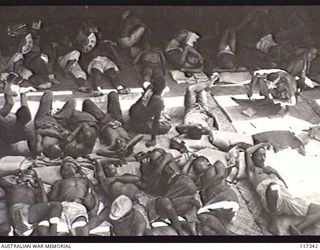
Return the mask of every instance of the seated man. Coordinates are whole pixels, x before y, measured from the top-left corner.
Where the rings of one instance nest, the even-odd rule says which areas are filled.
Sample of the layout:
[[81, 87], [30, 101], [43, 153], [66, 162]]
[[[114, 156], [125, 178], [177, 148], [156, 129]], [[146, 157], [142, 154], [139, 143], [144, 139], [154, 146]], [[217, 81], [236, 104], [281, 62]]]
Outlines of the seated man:
[[[198, 226], [198, 230], [203, 235], [221, 235], [230, 234], [227, 229], [228, 224], [234, 219], [239, 207], [239, 203], [237, 195], [233, 189], [227, 184], [226, 179], [227, 173], [225, 165], [220, 161], [216, 161], [212, 166], [208, 159], [203, 156], [199, 156], [191, 162], [188, 172], [193, 171], [198, 181], [199, 181], [201, 198], [204, 206], [198, 210], [198, 216], [201, 222]], [[207, 223], [213, 220], [217, 221], [213, 224]]]
[[3, 178], [0, 179], [0, 186], [5, 189], [7, 197], [7, 204], [9, 208], [11, 223], [17, 236], [30, 236], [36, 227], [38, 230], [39, 236], [48, 236], [50, 224], [53, 218], [57, 217], [61, 214], [62, 208], [60, 202], [49, 202], [45, 193], [42, 181], [37, 175], [34, 170], [26, 170], [22, 172], [19, 170], [9, 171], [1, 175], [2, 177], [6, 175], [18, 175], [14, 183], [9, 182]]
[[46, 91], [41, 98], [39, 106], [34, 122], [36, 130], [36, 150], [38, 155], [43, 153], [46, 157], [53, 158], [57, 158], [61, 155], [62, 151], [61, 147], [67, 138], [70, 140], [71, 133], [61, 125], [61, 120], [65, 121], [67, 119], [72, 115], [75, 109], [75, 101], [76, 100], [72, 99], [65, 103], [63, 107], [55, 116], [51, 114], [52, 109], [53, 95], [51, 91]]
[[60, 173], [62, 177], [62, 180], [57, 180], [52, 186], [51, 191], [49, 194], [49, 200], [54, 201], [61, 202], [62, 208], [61, 216], [59, 216], [59, 221], [56, 221], [57, 233], [66, 234], [70, 233], [77, 236], [80, 235], [84, 236], [88, 235], [88, 230], [86, 227], [89, 218], [96, 216], [99, 206], [99, 199], [90, 180], [82, 175], [79, 167], [75, 161], [71, 157], [66, 157], [64, 160], [60, 169]]
[[203, 134], [209, 134], [210, 128], [208, 122], [210, 117], [213, 118], [213, 125], [217, 126], [215, 117], [212, 113], [208, 111], [207, 100], [207, 93], [205, 89], [209, 89], [212, 85], [219, 77], [219, 73], [214, 73], [209, 81], [198, 83], [187, 87], [185, 95], [185, 114], [183, 124], [176, 127], [176, 130], [181, 134], [186, 134], [192, 139], [200, 139]]
[[125, 49], [129, 49], [131, 58], [134, 58], [142, 51], [150, 47], [149, 43], [151, 31], [147, 26], [138, 16], [133, 13], [129, 11], [125, 11], [122, 15], [123, 20], [121, 33], [118, 41], [121, 47]]
[[163, 98], [161, 95], [165, 87], [165, 82], [163, 78], [157, 78], [152, 86], [152, 96], [145, 101], [145, 96], [140, 97], [140, 98], [136, 103], [132, 105], [129, 111], [130, 121], [130, 125], [132, 129], [136, 132], [140, 133], [151, 134], [151, 141], [147, 142], [147, 146], [156, 146], [156, 136], [158, 135], [165, 134], [171, 129], [171, 125], [166, 121], [161, 121], [162, 115], [164, 108], [164, 103]]
[[259, 195], [263, 206], [269, 213], [271, 220], [268, 228], [269, 232], [275, 235], [279, 235], [278, 220], [278, 215], [288, 215], [303, 216], [306, 218], [300, 224], [290, 227], [291, 233], [295, 234], [299, 234], [304, 230], [320, 220], [320, 215], [319, 211], [320, 205], [309, 202], [303, 199], [292, 196], [289, 192], [283, 179], [277, 171], [271, 167], [265, 165], [266, 153], [266, 148], [270, 148], [270, 145], [266, 143], [263, 143], [247, 148], [246, 153], [246, 167], [249, 180]]
[[87, 74], [82, 68], [79, 63], [79, 61], [81, 53], [80, 51], [75, 49], [73, 43], [72, 43], [70, 38], [66, 36], [63, 36], [62, 41], [58, 44], [57, 51], [57, 56], [58, 60], [57, 61], [59, 66], [63, 73], [66, 77], [69, 76], [73, 78], [76, 82], [79, 87], [79, 91], [88, 92], [90, 88], [87, 85]]
[[251, 98], [255, 87], [257, 85], [259, 90], [259, 94], [265, 97], [267, 101], [270, 100], [275, 104], [280, 104], [281, 109], [277, 115], [281, 116], [285, 115], [288, 106], [295, 106], [297, 102], [297, 96], [296, 98], [297, 88], [297, 83], [295, 79], [288, 73], [286, 71], [274, 69], [268, 70], [261, 70], [255, 71], [251, 81], [248, 93], [248, 97]]
[[182, 30], [179, 34], [168, 43], [165, 49], [165, 52], [169, 62], [176, 68], [184, 72], [191, 73], [203, 72], [203, 57], [195, 48], [190, 45], [186, 43], [190, 32], [186, 31], [187, 30]]
[[107, 113], [103, 112], [94, 102], [89, 99], [85, 100], [83, 104], [83, 111], [84, 111], [92, 115], [98, 120], [99, 128], [99, 138], [106, 146], [98, 150], [97, 154], [102, 156], [120, 158], [129, 156], [133, 153], [133, 149], [136, 144], [143, 139], [143, 135], [138, 135], [132, 138], [128, 133], [123, 127], [123, 118], [118, 95], [115, 91], [108, 94], [108, 106], [107, 104], [108, 111]]
[[160, 48], [154, 47], [147, 50], [143, 51], [134, 59], [133, 64], [136, 64], [140, 62], [142, 67], [141, 69], [142, 75], [144, 81], [143, 86], [144, 89], [147, 89], [148, 85], [149, 87], [153, 81], [153, 79], [160, 78], [165, 78], [165, 70], [162, 66], [166, 65], [166, 59], [163, 52]]
[[147, 158], [141, 161], [141, 171], [142, 175], [141, 180], [141, 184], [136, 184], [146, 192], [159, 198], [153, 199], [146, 204], [150, 222], [155, 222], [160, 218], [169, 219], [173, 227], [180, 236], [185, 234], [178, 216], [185, 217], [187, 222], [189, 223], [185, 229], [193, 235], [196, 235], [195, 228], [195, 208], [199, 208], [199, 202], [196, 197], [197, 189], [195, 184], [192, 178], [182, 172], [175, 162], [175, 160], [171, 154], [167, 153], [162, 149], [156, 149], [151, 152]]
[[8, 70], [18, 73], [24, 80], [30, 83], [39, 89], [47, 89], [51, 87], [52, 83], [56, 84], [60, 83], [55, 79], [55, 77], [53, 73], [48, 64], [49, 63], [49, 59], [47, 55], [41, 53], [40, 49], [40, 45], [35, 42], [31, 32], [25, 36], [21, 43], [19, 50], [19, 52], [14, 54], [11, 58], [8, 63]]
[[287, 70], [297, 81], [298, 86], [301, 90], [308, 86], [309, 87], [314, 87], [314, 85], [311, 79], [310, 78], [310, 70], [312, 61], [315, 60], [319, 53], [318, 49], [314, 47], [310, 47], [302, 56], [298, 56], [288, 64], [287, 69]]
[[33, 156], [35, 153], [35, 134], [33, 126], [29, 123], [32, 119], [31, 115], [26, 98], [26, 94], [21, 92], [20, 97], [21, 107], [16, 111], [15, 115], [9, 115], [10, 112], [13, 106], [13, 100], [11, 88], [11, 84], [7, 82], [5, 89], [5, 104], [0, 111], [0, 145], [7, 147], [12, 144], [22, 141], [27, 141], [30, 152]]

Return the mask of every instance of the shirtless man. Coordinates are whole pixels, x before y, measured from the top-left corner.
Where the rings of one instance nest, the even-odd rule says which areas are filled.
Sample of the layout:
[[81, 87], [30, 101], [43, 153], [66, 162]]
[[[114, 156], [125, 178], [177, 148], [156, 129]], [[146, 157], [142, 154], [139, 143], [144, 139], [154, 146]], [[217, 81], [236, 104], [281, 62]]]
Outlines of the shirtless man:
[[97, 138], [98, 122], [95, 117], [87, 112], [75, 110], [72, 115], [67, 121], [66, 127], [71, 131], [73, 131], [73, 135], [69, 139], [63, 149], [65, 156], [70, 156], [76, 158], [80, 156], [83, 157], [91, 153], [95, 144]]
[[278, 220], [278, 215], [288, 215], [301, 216], [305, 217], [303, 222], [295, 226], [291, 225], [290, 230], [292, 234], [301, 234], [302, 231], [320, 220], [320, 213], [319, 211], [320, 205], [309, 202], [303, 199], [292, 196], [288, 191], [285, 181], [283, 179], [277, 171], [271, 167], [265, 165], [266, 153], [266, 148], [270, 148], [270, 145], [266, 143], [262, 143], [250, 147], [246, 149], [246, 167], [249, 180], [259, 195], [263, 206], [269, 213], [271, 220], [268, 229], [273, 235], [279, 235]]
[[35, 153], [35, 134], [33, 126], [29, 123], [32, 117], [28, 105], [27, 100], [26, 93], [21, 92], [20, 97], [21, 107], [16, 111], [15, 115], [9, 114], [14, 104], [11, 87], [11, 84], [7, 81], [4, 92], [5, 98], [5, 105], [1, 108], [0, 113], [0, 141], [1, 146], [7, 147], [12, 144], [22, 141], [27, 141], [30, 152], [33, 156]]
[[259, 93], [260, 95], [265, 97], [267, 101], [271, 99], [274, 104], [280, 104], [281, 108], [277, 115], [282, 116], [286, 114], [288, 106], [295, 106], [297, 103], [297, 99], [296, 95], [297, 91], [297, 83], [295, 79], [288, 73], [286, 71], [274, 69], [268, 70], [261, 70], [255, 71], [250, 84], [248, 92], [248, 97], [251, 99], [255, 86], [258, 85]]
[[[175, 162], [175, 160], [171, 154], [167, 153], [162, 149], [156, 149], [151, 152], [147, 158], [141, 161], [141, 171], [142, 175], [141, 180], [141, 184], [136, 184], [146, 192], [159, 198], [152, 199], [146, 206], [148, 211], [149, 219], [151, 223], [156, 222], [161, 218], [168, 218], [170, 221], [173, 227], [179, 235], [185, 235], [185, 230], [191, 234], [196, 236], [195, 227], [195, 209], [199, 208], [200, 204], [196, 197], [197, 189], [193, 180], [187, 175], [182, 172]], [[188, 223], [185, 229], [181, 224], [186, 224], [180, 222], [178, 216], [184, 217]]]
[[38, 155], [43, 154], [50, 158], [58, 158], [62, 152], [62, 148], [63, 144], [66, 139], [70, 140], [71, 132], [64, 128], [59, 121], [64, 121], [71, 116], [75, 109], [75, 101], [76, 100], [72, 99], [65, 103], [63, 107], [55, 116], [51, 114], [52, 110], [53, 95], [51, 91], [46, 91], [41, 98], [38, 110], [34, 120], [36, 131], [36, 150]]
[[188, 73], [195, 73], [203, 71], [203, 56], [192, 46], [186, 43], [186, 40], [188, 36], [189, 32], [183, 29], [179, 34], [168, 43], [165, 49], [165, 52], [168, 59], [172, 64], [175, 68]]
[[42, 181], [37, 175], [35, 171], [30, 169], [21, 172], [20, 170], [9, 171], [4, 175], [17, 175], [16, 183], [9, 182], [3, 178], [0, 181], [0, 186], [6, 190], [7, 202], [10, 214], [11, 223], [16, 234], [20, 236], [28, 236], [32, 234], [37, 227], [39, 235], [48, 236], [50, 224], [52, 219], [58, 217], [61, 213], [62, 209], [60, 203], [52, 202], [48, 202], [46, 194], [44, 190]]
[[206, 89], [209, 89], [212, 85], [219, 77], [219, 73], [214, 73], [211, 79], [205, 82], [198, 83], [187, 87], [185, 95], [185, 114], [183, 124], [176, 126], [177, 132], [181, 134], [186, 134], [192, 139], [200, 139], [203, 134], [209, 134], [210, 130], [209, 123], [209, 119], [212, 118], [213, 120], [213, 125], [217, 127], [215, 116], [208, 109], [207, 98], [207, 94]]
[[[234, 219], [239, 208], [239, 203], [237, 195], [233, 189], [227, 184], [226, 179], [227, 173], [225, 165], [220, 161], [216, 161], [212, 166], [206, 157], [202, 156], [197, 156], [191, 163], [188, 171], [190, 175], [193, 171], [199, 183], [201, 199], [204, 205], [198, 211], [198, 216], [201, 222], [197, 228], [199, 233], [205, 235], [221, 235], [230, 234], [227, 229], [228, 224]], [[206, 222], [214, 220], [215, 224], [208, 223]]]
[[133, 64], [136, 64], [140, 62], [142, 67], [141, 70], [142, 75], [144, 80], [143, 87], [145, 89], [152, 84], [153, 80], [153, 79], [160, 78], [165, 78], [165, 70], [162, 66], [166, 65], [166, 59], [163, 52], [160, 48], [156, 47], [154, 47], [147, 50], [143, 51], [139, 54], [137, 56], [133, 62]]
[[99, 126], [99, 138], [106, 146], [98, 150], [96, 154], [109, 157], [121, 158], [129, 156], [133, 153], [133, 149], [136, 144], [143, 139], [143, 135], [138, 135], [132, 138], [128, 133], [123, 127], [123, 118], [118, 95], [116, 92], [110, 92], [108, 95], [107, 113], [103, 112], [94, 102], [89, 99], [85, 100], [83, 104], [83, 111], [87, 112], [92, 115], [98, 120]]
[[78, 165], [71, 157], [65, 158], [61, 167], [60, 172], [62, 179], [55, 182], [52, 186], [51, 192], [49, 194], [49, 200], [61, 202], [62, 207], [62, 211], [59, 222], [57, 220], [57, 231], [62, 234], [66, 234], [70, 232], [73, 235], [80, 236], [85, 236], [89, 234], [88, 230], [86, 226], [89, 219], [97, 214], [99, 204], [99, 200], [92, 183], [88, 178], [82, 176]]
[[123, 49], [128, 49], [131, 57], [134, 58], [142, 51], [149, 48], [150, 44], [149, 43], [151, 31], [148, 27], [138, 16], [133, 13], [129, 11], [125, 11], [122, 15], [122, 20], [123, 18], [121, 33], [118, 41], [120, 45]]
[[314, 83], [313, 82], [310, 78], [310, 70], [312, 61], [315, 60], [319, 53], [318, 49], [314, 47], [311, 47], [307, 49], [307, 50], [302, 56], [298, 56], [288, 64], [287, 69], [287, 70], [297, 81], [298, 87], [302, 89], [302, 91], [305, 87], [309, 87], [313, 88], [314, 87]]

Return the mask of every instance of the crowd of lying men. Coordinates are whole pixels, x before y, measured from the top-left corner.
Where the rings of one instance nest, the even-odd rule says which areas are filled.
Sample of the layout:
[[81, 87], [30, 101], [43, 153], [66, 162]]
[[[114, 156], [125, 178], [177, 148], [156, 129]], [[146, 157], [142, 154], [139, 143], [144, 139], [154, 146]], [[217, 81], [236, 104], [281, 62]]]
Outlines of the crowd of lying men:
[[[98, 28], [85, 22], [74, 41], [65, 35], [61, 42], [52, 41], [49, 49], [41, 43], [38, 24], [34, 23], [32, 31], [23, 38], [18, 52], [6, 62], [6, 72], [1, 74], [4, 85], [5, 104], [0, 111], [1, 145], [9, 145], [22, 141], [27, 141], [30, 154], [33, 158], [45, 157], [51, 159], [61, 158], [60, 179], [52, 185], [48, 193], [45, 189], [42, 180], [32, 166], [25, 170], [0, 171], [0, 185], [5, 191], [9, 220], [0, 226], [1, 235], [12, 235], [27, 236], [32, 235], [47, 236], [64, 235], [87, 236], [105, 220], [111, 224], [111, 235], [118, 236], [158, 235], [157, 229], [162, 226], [170, 227], [176, 235], [235, 235], [227, 227], [235, 219], [240, 206], [237, 194], [230, 185], [230, 175], [236, 180], [239, 170], [236, 163], [231, 169], [224, 161], [211, 162], [208, 157], [193, 152], [181, 141], [171, 138], [170, 148], [182, 154], [178, 156], [157, 146], [157, 136], [167, 134], [172, 128], [169, 118], [163, 116], [164, 105], [163, 94], [166, 87], [164, 66], [167, 62], [187, 75], [203, 71], [205, 60], [196, 49], [196, 41], [200, 35], [184, 29], [163, 48], [153, 47], [149, 27], [130, 12], [125, 12], [123, 30], [117, 43], [123, 49], [128, 51], [133, 64], [141, 63], [143, 94], [130, 108], [128, 123], [124, 119], [119, 100], [119, 95], [128, 94], [131, 90], [119, 82], [119, 66], [110, 58], [110, 53], [117, 57], [112, 42], [103, 40]], [[270, 215], [269, 233], [279, 235], [279, 215], [292, 215], [305, 217], [300, 223], [289, 227], [290, 234], [300, 234], [320, 219], [319, 205], [293, 196], [289, 193], [284, 180], [276, 170], [265, 164], [267, 150], [273, 150], [270, 143], [254, 143], [253, 137], [219, 131], [219, 125], [215, 116], [208, 108], [207, 93], [219, 77], [219, 73], [211, 72], [209, 80], [189, 85], [185, 93], [185, 111], [182, 123], [174, 127], [179, 134], [193, 140], [200, 140], [204, 135], [208, 137], [213, 146], [228, 154], [232, 148], [235, 155], [229, 154], [228, 162], [236, 159], [239, 152], [245, 152], [246, 177], [261, 199], [262, 205]], [[280, 104], [284, 112], [287, 106], [296, 104], [298, 92], [311, 85], [312, 81], [308, 75], [310, 64], [319, 51], [314, 47], [293, 50], [294, 59], [285, 68], [254, 71], [248, 94], [250, 99], [254, 89], [257, 85], [260, 94], [275, 104]], [[91, 92], [95, 95], [102, 95], [98, 82], [103, 75], [109, 76], [115, 90], [108, 94], [107, 110], [102, 110], [89, 98], [84, 101], [81, 111], [77, 110], [75, 99], [69, 99], [58, 112], [53, 113], [53, 93], [50, 89], [53, 84], [62, 84], [56, 79], [53, 69], [57, 67], [64, 74], [75, 79], [81, 91]], [[239, 26], [228, 29], [222, 37], [220, 49], [217, 56], [219, 67], [231, 71], [240, 69], [236, 59], [236, 39], [237, 32], [245, 27], [253, 25], [267, 12], [259, 11], [249, 15]], [[254, 44], [254, 49], [264, 53], [271, 61], [271, 55], [282, 55], [288, 47], [275, 40], [272, 34], [266, 34]], [[44, 90], [37, 113], [33, 121], [28, 106], [26, 93], [34, 88]], [[94, 163], [94, 176], [98, 181], [97, 186], [82, 172], [77, 161], [79, 157], [87, 158]], [[140, 175], [129, 173], [120, 175], [118, 169], [127, 162], [139, 162]], [[152, 136], [145, 146], [154, 148], [147, 152], [134, 153], [135, 146], [144, 139], [144, 134]], [[16, 111], [15, 116], [9, 115], [14, 104], [13, 95], [20, 95], [21, 107]], [[103, 146], [96, 153], [92, 152], [97, 138]], [[92, 76], [92, 85], [88, 85], [87, 76]], [[9, 182], [6, 176], [16, 176]], [[24, 87], [27, 82], [34, 87]], [[17, 84], [20, 88], [14, 89]]]

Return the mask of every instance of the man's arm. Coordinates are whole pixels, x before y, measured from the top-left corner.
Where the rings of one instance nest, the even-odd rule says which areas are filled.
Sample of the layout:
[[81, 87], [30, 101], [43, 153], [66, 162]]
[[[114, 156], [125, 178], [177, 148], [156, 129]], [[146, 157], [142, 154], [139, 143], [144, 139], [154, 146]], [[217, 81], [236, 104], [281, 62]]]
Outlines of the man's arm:
[[140, 180], [141, 179], [137, 176], [132, 174], [126, 174], [121, 176], [115, 177], [113, 178], [113, 182], [120, 182], [124, 184], [135, 183], [139, 182]]
[[89, 213], [89, 217], [92, 218], [92, 217], [97, 215], [98, 213], [99, 208], [100, 204], [100, 201], [98, 196], [94, 189], [94, 187], [91, 181], [88, 179], [89, 184], [90, 188], [89, 186], [89, 191], [88, 195], [90, 195], [90, 192], [92, 196], [94, 201], [94, 206], [90, 209]]
[[[224, 164], [223, 163], [219, 164], [216, 164], [215, 162], [214, 166], [216, 174], [215, 175], [211, 180], [212, 183], [220, 182], [222, 180], [226, 177], [226, 169]], [[213, 169], [212, 170], [213, 172]]]
[[253, 174], [255, 170], [255, 167], [251, 157], [253, 156], [251, 155], [259, 149], [263, 147], [270, 146], [270, 144], [266, 143], [259, 143], [261, 144], [254, 145], [246, 149], [245, 152], [246, 168], [248, 172], [248, 175]]
[[24, 93], [20, 93], [20, 98], [21, 106], [26, 106], [24, 107], [30, 108], [28, 106], [26, 94]]
[[282, 181], [286, 187], [287, 189], [288, 187], [285, 181], [284, 180], [281, 176], [279, 172], [275, 169], [270, 166], [266, 166], [268, 167], [264, 167], [264, 172], [268, 174], [272, 174], [276, 175], [278, 179]]
[[52, 186], [50, 193], [48, 195], [49, 200], [52, 201], [60, 201], [58, 195], [59, 197], [59, 193], [60, 189], [59, 188], [60, 182], [59, 180], [55, 182]]
[[4, 105], [0, 110], [0, 116], [5, 117], [9, 114], [12, 109], [13, 105], [14, 107], [14, 102], [13, 97], [11, 91], [11, 83], [6, 83], [4, 90], [5, 103]]
[[99, 185], [100, 187], [106, 195], [108, 194], [110, 190], [109, 189], [109, 185], [110, 183], [106, 177], [103, 169], [102, 164], [100, 160], [97, 160], [95, 169], [96, 177], [98, 180]]
[[132, 232], [131, 236], [143, 236], [146, 229], [146, 222], [143, 216], [140, 212], [136, 211], [134, 211], [133, 220], [131, 224], [132, 229], [131, 232]]
[[45, 191], [43, 182], [44, 181], [40, 178], [37, 179], [39, 186], [39, 192], [38, 201], [39, 203], [44, 202], [48, 202], [49, 200]]
[[171, 155], [173, 154], [167, 153], [166, 153], [163, 158], [161, 162], [159, 163], [161, 164], [158, 164], [156, 169], [155, 172], [161, 174], [163, 169], [164, 169], [166, 165], [175, 160], [173, 156]]

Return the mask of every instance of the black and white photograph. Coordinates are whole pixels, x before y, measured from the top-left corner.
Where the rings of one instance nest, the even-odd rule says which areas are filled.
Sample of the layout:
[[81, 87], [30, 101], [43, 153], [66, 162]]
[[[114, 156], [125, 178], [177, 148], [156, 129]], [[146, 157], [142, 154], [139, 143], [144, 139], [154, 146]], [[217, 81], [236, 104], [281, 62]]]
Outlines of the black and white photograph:
[[320, 29], [320, 6], [284, 5], [106, 5], [22, 5], [0, 6], [0, 236], [10, 239], [33, 236], [49, 238], [53, 236], [89, 236], [102, 242], [116, 236], [151, 237], [159, 239], [163, 236], [217, 237], [258, 236], [286, 236], [316, 236], [320, 234]]

